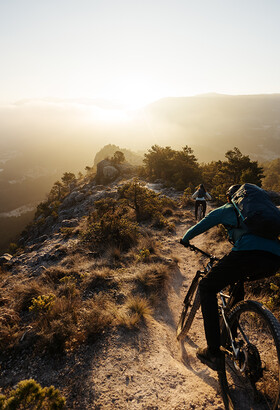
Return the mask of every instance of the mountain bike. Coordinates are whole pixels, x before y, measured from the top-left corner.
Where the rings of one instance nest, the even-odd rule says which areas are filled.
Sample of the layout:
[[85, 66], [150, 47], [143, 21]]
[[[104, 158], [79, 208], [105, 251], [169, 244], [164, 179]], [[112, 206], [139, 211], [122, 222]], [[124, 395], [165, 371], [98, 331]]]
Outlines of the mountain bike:
[[197, 221], [200, 221], [203, 217], [203, 205], [201, 204], [199, 204], [197, 212]]
[[[225, 408], [242, 410], [249, 409], [271, 409], [275, 410], [279, 408], [280, 380], [280, 324], [273, 314], [261, 303], [252, 300], [248, 300], [235, 303], [236, 296], [239, 288], [243, 283], [239, 281], [229, 289], [219, 292], [219, 307], [221, 334], [221, 341], [222, 363], [221, 368], [218, 372], [218, 376]], [[207, 274], [215, 262], [219, 259], [190, 244], [189, 249], [201, 253], [210, 260], [202, 270], [198, 270], [189, 288], [183, 303], [183, 309], [177, 327], [177, 339], [182, 340], [186, 337], [194, 319], [196, 313], [200, 306], [198, 287], [201, 278]]]

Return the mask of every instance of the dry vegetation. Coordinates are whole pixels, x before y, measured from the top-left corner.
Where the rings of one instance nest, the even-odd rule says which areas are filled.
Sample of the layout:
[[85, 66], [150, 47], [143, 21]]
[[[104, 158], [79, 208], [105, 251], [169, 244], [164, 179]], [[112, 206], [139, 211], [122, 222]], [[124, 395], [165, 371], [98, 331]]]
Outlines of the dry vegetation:
[[[94, 208], [79, 226], [76, 246], [67, 247], [66, 244], [71, 236], [68, 232], [60, 232], [65, 242], [63, 255], [60, 260], [42, 268], [40, 275], [12, 274], [7, 271], [1, 271], [0, 302], [1, 307], [0, 320], [0, 343], [2, 364], [12, 356], [16, 361], [19, 354], [27, 359], [30, 355], [40, 357], [51, 355], [62, 357], [71, 355], [82, 346], [94, 344], [104, 339], [110, 334], [122, 329], [136, 334], [152, 320], [155, 308], [165, 294], [166, 286], [174, 271], [176, 264], [162, 255], [159, 234], [164, 235], [175, 229], [176, 216], [173, 212], [180, 212], [176, 203], [167, 198], [151, 193], [136, 180], [122, 189], [118, 199], [109, 198], [97, 202]], [[11, 400], [8, 390], [4, 390], [3, 403]], [[137, 202], [131, 200], [131, 191], [136, 192]], [[141, 212], [137, 207], [141, 204]]]
[[177, 207], [175, 202], [165, 197], [160, 197], [148, 190], [136, 180], [121, 187], [119, 199], [108, 198], [96, 202], [94, 209], [87, 218], [77, 246], [69, 250], [59, 263], [44, 269], [41, 275], [34, 277], [17, 276], [2, 272], [3, 281], [0, 290], [1, 315], [0, 344], [2, 351], [11, 351], [19, 347], [23, 340], [39, 351], [47, 350], [53, 353], [61, 353], [70, 351], [86, 341], [96, 340], [108, 330], [123, 326], [130, 328], [137, 328], [152, 316], [156, 299], [160, 299], [174, 268], [174, 263], [161, 255], [159, 242], [154, 235], [159, 230], [163, 233], [175, 228], [174, 222], [170, 223], [168, 218], [174, 217], [174, 211]]
[[[40, 275], [26, 275], [18, 271], [17, 275], [1, 270], [0, 301], [0, 340], [1, 358], [3, 362], [8, 362], [11, 357], [17, 358], [20, 354], [26, 357], [31, 353], [39, 358], [48, 355], [62, 358], [73, 354], [83, 346], [94, 345], [115, 332], [127, 331], [134, 336], [155, 317], [158, 307], [166, 297], [170, 280], [177, 268], [178, 257], [168, 258], [162, 251], [161, 240], [173, 235], [183, 216], [185, 222], [194, 223], [192, 208], [193, 204], [187, 190], [178, 202], [149, 191], [136, 179], [120, 187], [117, 198], [106, 198], [96, 202], [94, 208], [81, 222], [76, 232], [77, 240], [70, 248], [65, 245], [72, 235], [72, 231], [61, 231], [65, 242], [63, 255], [60, 260], [43, 268]], [[214, 228], [206, 234], [206, 246], [209, 252], [221, 256], [231, 249], [221, 228]], [[265, 284], [271, 295], [265, 301], [273, 307], [279, 307], [279, 276]], [[3, 402], [9, 400], [9, 392], [4, 391]], [[217, 241], [219, 242], [219, 253], [215, 252]], [[257, 293], [250, 284], [250, 291]]]

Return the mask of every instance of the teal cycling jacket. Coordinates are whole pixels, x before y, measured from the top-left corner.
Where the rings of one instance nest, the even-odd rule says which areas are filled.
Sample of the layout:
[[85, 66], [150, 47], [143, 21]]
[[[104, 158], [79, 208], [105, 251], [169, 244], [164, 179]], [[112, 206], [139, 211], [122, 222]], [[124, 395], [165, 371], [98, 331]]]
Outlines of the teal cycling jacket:
[[229, 238], [234, 244], [232, 251], [239, 251], [258, 250], [267, 251], [280, 256], [280, 241], [268, 239], [262, 237], [247, 233], [244, 228], [237, 228], [238, 225], [236, 213], [232, 204], [226, 204], [209, 213], [207, 216], [198, 223], [189, 229], [182, 238], [183, 242], [188, 243], [191, 239], [213, 227], [220, 224], [224, 225], [228, 232]]

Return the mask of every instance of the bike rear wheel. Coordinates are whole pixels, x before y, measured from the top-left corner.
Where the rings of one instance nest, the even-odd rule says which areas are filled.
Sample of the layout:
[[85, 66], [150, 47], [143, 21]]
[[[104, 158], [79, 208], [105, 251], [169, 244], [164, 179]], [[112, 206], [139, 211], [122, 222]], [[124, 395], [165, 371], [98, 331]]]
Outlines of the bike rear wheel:
[[197, 220], [200, 221], [203, 217], [203, 208], [201, 204], [200, 204], [198, 208], [197, 215]]
[[279, 378], [280, 372], [280, 324], [271, 312], [260, 303], [253, 301], [244, 301], [237, 304], [227, 315], [228, 322], [236, 342], [236, 346], [240, 348], [239, 354], [237, 359], [233, 357], [232, 349], [230, 345], [228, 333], [225, 327], [222, 330], [222, 344], [225, 350], [222, 369], [219, 373], [219, 379], [225, 406], [228, 409], [236, 409], [240, 410], [251, 409], [257, 410], [261, 409], [278, 409], [279, 401], [280, 382]]
[[177, 339], [182, 340], [187, 334], [191, 326], [194, 319], [196, 313], [200, 306], [200, 297], [198, 287], [199, 281], [198, 279], [194, 280], [188, 293], [184, 301], [184, 305], [177, 327]]

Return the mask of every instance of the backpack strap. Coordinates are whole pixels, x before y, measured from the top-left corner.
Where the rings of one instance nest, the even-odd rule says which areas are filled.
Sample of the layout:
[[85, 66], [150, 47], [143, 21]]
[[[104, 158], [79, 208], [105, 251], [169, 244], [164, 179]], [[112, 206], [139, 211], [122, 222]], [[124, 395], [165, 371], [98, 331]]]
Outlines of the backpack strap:
[[231, 202], [234, 208], [235, 214], [236, 212], [237, 220], [237, 228], [240, 228], [240, 219], [241, 219], [243, 223], [245, 219], [242, 214], [240, 210], [237, 205], [233, 199], [231, 199]]

